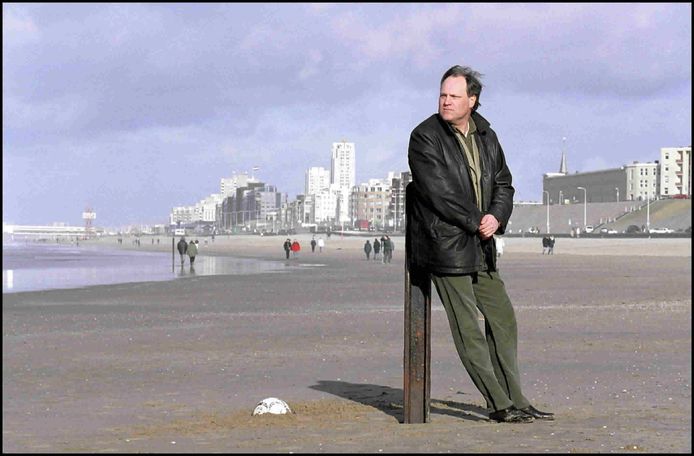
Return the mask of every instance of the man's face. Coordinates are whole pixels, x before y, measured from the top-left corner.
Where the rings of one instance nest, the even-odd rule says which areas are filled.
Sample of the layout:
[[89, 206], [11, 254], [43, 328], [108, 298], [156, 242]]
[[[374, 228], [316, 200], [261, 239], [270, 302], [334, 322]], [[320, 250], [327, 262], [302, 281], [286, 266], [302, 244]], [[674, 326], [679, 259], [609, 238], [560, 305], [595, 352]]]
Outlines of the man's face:
[[467, 83], [465, 77], [448, 77], [443, 82], [440, 89], [439, 106], [439, 113], [444, 120], [459, 128], [466, 129], [465, 126], [475, 104], [476, 100], [476, 96], [467, 96]]

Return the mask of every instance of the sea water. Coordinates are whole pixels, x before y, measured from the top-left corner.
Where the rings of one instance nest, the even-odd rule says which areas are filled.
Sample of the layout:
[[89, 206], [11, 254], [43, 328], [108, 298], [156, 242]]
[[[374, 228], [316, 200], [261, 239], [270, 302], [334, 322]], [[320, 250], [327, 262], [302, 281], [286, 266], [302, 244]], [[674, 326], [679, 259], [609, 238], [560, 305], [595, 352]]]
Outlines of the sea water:
[[184, 267], [180, 263], [180, 255], [176, 252], [173, 263], [171, 253], [110, 249], [97, 247], [29, 242], [30, 243], [3, 243], [2, 267], [3, 271], [3, 293], [84, 287], [94, 285], [183, 279], [196, 276], [252, 274], [283, 271], [292, 266], [280, 261], [270, 261], [220, 256], [198, 255], [191, 269], [187, 255]]

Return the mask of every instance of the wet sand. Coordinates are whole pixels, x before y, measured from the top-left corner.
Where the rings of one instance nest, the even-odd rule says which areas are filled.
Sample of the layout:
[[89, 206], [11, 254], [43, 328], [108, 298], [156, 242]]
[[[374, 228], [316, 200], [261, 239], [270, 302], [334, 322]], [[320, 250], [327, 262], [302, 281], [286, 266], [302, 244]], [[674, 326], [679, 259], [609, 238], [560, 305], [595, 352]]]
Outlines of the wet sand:
[[[166, 282], [151, 282], [3, 295], [3, 450], [7, 452], [676, 452], [691, 452], [691, 240], [558, 239], [554, 257], [541, 255], [540, 239], [508, 238], [500, 268], [516, 310], [519, 327], [519, 360], [525, 395], [538, 407], [557, 413], [557, 421], [509, 425], [487, 421], [483, 400], [457, 358], [442, 305], [434, 294], [432, 312], [431, 423], [419, 425], [402, 425], [403, 325], [403, 238], [397, 238], [393, 264], [365, 261], [361, 248], [365, 239], [331, 237], [323, 253], [311, 253], [307, 235], [299, 235], [303, 248], [299, 258], [288, 262], [287, 272], [238, 276], [197, 276]], [[239, 236], [201, 243], [200, 254], [236, 255], [284, 261], [283, 239]], [[284, 416], [250, 416], [256, 402], [271, 395], [286, 400], [296, 413]], [[152, 246], [144, 237], [140, 249], [170, 251], [170, 238]], [[90, 241], [107, 246], [116, 240]]]

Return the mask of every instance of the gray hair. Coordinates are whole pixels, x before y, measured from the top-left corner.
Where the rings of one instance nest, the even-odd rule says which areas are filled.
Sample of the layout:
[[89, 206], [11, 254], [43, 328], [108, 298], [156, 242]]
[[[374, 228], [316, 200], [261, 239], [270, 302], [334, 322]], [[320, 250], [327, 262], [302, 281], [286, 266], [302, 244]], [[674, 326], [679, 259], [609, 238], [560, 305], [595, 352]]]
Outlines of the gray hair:
[[476, 102], [472, 109], [474, 113], [481, 104], [479, 101], [483, 85], [480, 80], [482, 78], [482, 74], [469, 67], [463, 67], [459, 65], [455, 65], [445, 72], [441, 79], [441, 86], [445, 80], [450, 77], [463, 77], [466, 79], [467, 87], [467, 96], [476, 96]]

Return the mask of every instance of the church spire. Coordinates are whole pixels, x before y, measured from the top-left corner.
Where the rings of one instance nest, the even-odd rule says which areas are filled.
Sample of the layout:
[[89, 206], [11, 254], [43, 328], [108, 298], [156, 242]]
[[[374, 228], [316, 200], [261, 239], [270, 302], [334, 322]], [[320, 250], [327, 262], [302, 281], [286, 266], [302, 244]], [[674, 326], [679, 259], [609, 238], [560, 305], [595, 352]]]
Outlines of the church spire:
[[568, 174], [568, 171], [566, 161], [566, 157], [565, 146], [566, 136], [561, 139], [563, 140], [562, 153], [560, 166], [559, 173], [566, 174]]

